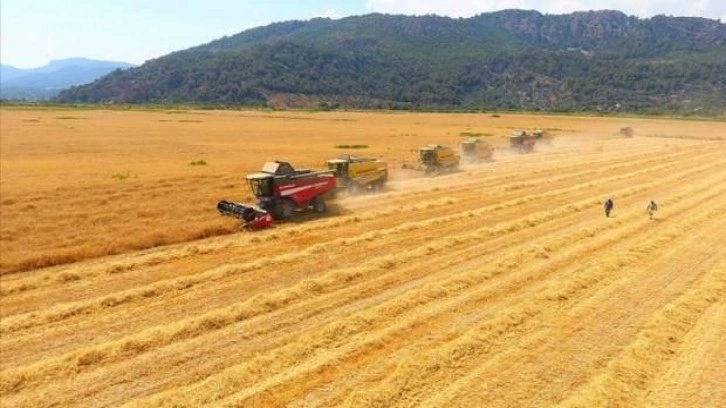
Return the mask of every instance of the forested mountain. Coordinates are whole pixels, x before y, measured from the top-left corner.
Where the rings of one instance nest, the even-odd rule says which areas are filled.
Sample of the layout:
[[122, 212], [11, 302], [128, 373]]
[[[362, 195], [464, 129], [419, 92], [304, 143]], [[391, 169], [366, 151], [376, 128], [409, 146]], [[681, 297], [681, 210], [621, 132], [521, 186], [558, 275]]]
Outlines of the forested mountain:
[[134, 66], [127, 63], [95, 60], [83, 58], [71, 58], [60, 60], [54, 60], [42, 67], [27, 69], [16, 68], [8, 65], [0, 65], [0, 98], [5, 99], [26, 99], [30, 100], [47, 99], [54, 96], [62, 89], [91, 82], [117, 69], [128, 68]]
[[137, 68], [112, 73], [88, 85], [75, 87], [58, 95], [61, 102], [122, 103], [194, 103], [218, 105], [248, 105], [326, 108], [339, 107], [414, 109], [515, 109], [561, 111], [605, 111], [703, 113], [723, 113], [726, 101], [726, 24], [710, 19], [659, 16], [644, 20], [615, 11], [578, 12], [566, 15], [544, 15], [534, 11], [508, 10], [462, 19], [428, 16], [417, 17], [373, 14], [336, 20], [324, 19], [282, 22], [254, 29], [152, 60]]

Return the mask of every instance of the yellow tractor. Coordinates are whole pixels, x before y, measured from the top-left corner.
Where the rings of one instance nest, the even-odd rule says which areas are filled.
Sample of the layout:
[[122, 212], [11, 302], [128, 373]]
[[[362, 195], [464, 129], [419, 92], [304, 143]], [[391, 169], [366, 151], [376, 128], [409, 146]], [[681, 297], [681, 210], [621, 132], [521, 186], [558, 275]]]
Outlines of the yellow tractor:
[[403, 168], [423, 171], [428, 174], [434, 173], [451, 172], [458, 170], [460, 158], [452, 149], [446, 146], [432, 144], [420, 148], [418, 152], [418, 166], [413, 166], [404, 164]]
[[477, 138], [470, 138], [460, 143], [461, 155], [462, 159], [468, 162], [473, 163], [492, 160], [494, 148], [488, 143]]
[[388, 166], [386, 162], [382, 160], [373, 158], [362, 158], [350, 155], [345, 155], [338, 158], [327, 160], [328, 169], [332, 171], [337, 180], [338, 188], [346, 190], [350, 194], [355, 194], [364, 189], [370, 189], [374, 191], [380, 191], [384, 187], [388, 177]]

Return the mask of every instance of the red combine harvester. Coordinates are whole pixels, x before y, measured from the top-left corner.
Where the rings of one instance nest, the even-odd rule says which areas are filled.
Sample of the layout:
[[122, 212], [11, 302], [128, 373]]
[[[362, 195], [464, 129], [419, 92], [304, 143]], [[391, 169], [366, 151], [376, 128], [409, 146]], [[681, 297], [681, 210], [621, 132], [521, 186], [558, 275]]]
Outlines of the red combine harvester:
[[336, 180], [331, 171], [312, 172], [306, 169], [295, 170], [289, 163], [280, 161], [266, 162], [260, 172], [248, 175], [246, 179], [253, 193], [258, 199], [257, 205], [249, 205], [226, 201], [219, 201], [217, 208], [220, 214], [242, 219], [245, 223], [245, 228], [256, 229], [266, 228], [271, 225], [273, 220], [285, 220], [291, 218], [296, 209], [310, 208], [317, 213], [322, 213], [327, 210], [326, 199], [333, 198], [336, 188]]
[[530, 153], [534, 151], [534, 147], [537, 139], [538, 138], [533, 135], [523, 131], [514, 131], [510, 137], [510, 148], [520, 153]]

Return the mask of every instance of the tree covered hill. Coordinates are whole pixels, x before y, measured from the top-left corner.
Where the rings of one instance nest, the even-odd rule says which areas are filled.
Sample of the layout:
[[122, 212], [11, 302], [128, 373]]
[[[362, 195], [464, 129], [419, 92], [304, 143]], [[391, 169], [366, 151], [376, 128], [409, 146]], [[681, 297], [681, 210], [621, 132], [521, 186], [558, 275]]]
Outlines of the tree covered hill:
[[659, 16], [644, 20], [615, 11], [578, 12], [566, 15], [544, 15], [534, 11], [508, 10], [459, 19], [434, 16], [419, 17], [373, 14], [334, 20], [287, 21], [246, 31], [150, 61], [137, 68], [114, 72], [90, 84], [72, 88], [57, 96], [60, 102], [119, 103], [187, 103], [289, 107], [334, 107], [416, 109], [516, 109], [558, 111], [604, 111], [702, 113], [723, 113], [726, 101], [726, 24], [710, 19]]

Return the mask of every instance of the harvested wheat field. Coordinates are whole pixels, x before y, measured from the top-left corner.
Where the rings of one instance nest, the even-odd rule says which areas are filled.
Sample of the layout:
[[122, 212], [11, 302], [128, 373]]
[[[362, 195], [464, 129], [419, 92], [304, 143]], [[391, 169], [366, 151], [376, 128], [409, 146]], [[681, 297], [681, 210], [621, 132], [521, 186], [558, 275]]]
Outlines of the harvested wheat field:
[[[510, 115], [327, 112], [149, 111], [1, 109], [1, 180], [0, 405], [10, 407], [87, 406], [434, 407], [589, 406], [722, 407], [726, 405], [726, 128], [724, 122]], [[392, 179], [383, 193], [337, 198], [327, 215], [303, 214], [266, 231], [240, 231], [238, 221], [216, 214], [217, 200], [252, 201], [243, 177], [267, 160], [280, 159], [301, 167], [323, 168], [325, 159], [349, 152], [389, 159]], [[477, 135], [499, 146], [491, 163], [464, 166], [456, 173], [427, 178], [400, 165], [415, 161], [417, 146], [432, 143], [453, 145], [468, 135]], [[506, 145], [510, 131], [543, 127], [556, 135], [552, 146], [537, 146], [533, 154], [511, 154]], [[615, 200], [614, 217], [605, 218], [601, 203], [610, 196]], [[661, 207], [652, 221], [644, 208], [654, 198]], [[622, 125], [635, 128], [634, 138], [619, 137]], [[369, 146], [352, 151], [335, 147], [342, 145]]]

